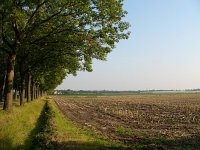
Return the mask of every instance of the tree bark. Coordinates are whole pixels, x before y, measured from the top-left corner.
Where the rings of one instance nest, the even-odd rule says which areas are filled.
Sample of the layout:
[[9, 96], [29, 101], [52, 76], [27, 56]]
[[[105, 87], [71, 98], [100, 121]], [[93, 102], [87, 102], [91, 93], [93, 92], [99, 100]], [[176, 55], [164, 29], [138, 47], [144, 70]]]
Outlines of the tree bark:
[[13, 94], [13, 87], [14, 71], [15, 63], [16, 59], [16, 55], [15, 53], [11, 53], [10, 55], [9, 53], [9, 56], [7, 64], [7, 72], [6, 76], [5, 89], [5, 98], [4, 103], [3, 110], [8, 110], [8, 111], [12, 110]]
[[31, 76], [32, 75], [28, 74], [28, 78], [27, 87], [27, 102], [29, 102], [31, 98]]
[[21, 76], [21, 83], [20, 96], [20, 105], [23, 105], [24, 101], [25, 93], [25, 81], [24, 76]]
[[25, 90], [24, 99], [27, 99], [27, 85], [25, 81]]
[[34, 99], [37, 99], [36, 90], [36, 85], [34, 83]]
[[34, 87], [34, 99], [37, 99], [37, 93], [36, 84]]
[[38, 98], [40, 98], [40, 87], [38, 86], [37, 88]]
[[[35, 100], [34, 99], [34, 83], [35, 82], [31, 81], [31, 101]], [[31, 80], [32, 80], [32, 79], [31, 78]]]
[[38, 96], [36, 96], [38, 100], [39, 96], [38, 89], [38, 84], [36, 87], [36, 94]]
[[[6, 71], [3, 71], [2, 69], [2, 74], [0, 78], [1, 82], [0, 80], [0, 101], [4, 100], [3, 99], [4, 93], [5, 84], [6, 76]], [[3, 66], [2, 67], [3, 69]]]
[[41, 89], [40, 92], [41, 97], [43, 97], [43, 91]]
[[3, 85], [0, 84], [1, 88], [0, 86], [0, 102], [4, 101], [3, 100], [3, 92], [4, 94], [3, 89]]

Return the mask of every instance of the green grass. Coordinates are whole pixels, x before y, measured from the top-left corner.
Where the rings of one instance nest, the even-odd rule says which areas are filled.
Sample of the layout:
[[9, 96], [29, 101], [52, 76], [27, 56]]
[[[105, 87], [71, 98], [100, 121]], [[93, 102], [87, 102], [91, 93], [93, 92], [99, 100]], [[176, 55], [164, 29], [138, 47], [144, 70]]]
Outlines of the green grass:
[[19, 107], [20, 106], [14, 106], [12, 112], [8, 112], [0, 110], [0, 150], [27, 149], [58, 149], [89, 150], [97, 149], [102, 150], [113, 148], [117, 149], [125, 146], [124, 145], [106, 140], [92, 131], [78, 128], [78, 127], [64, 116], [57, 107], [53, 100], [47, 100], [49, 101], [41, 100], [38, 100], [28, 103], [23, 106]]
[[28, 149], [29, 146], [30, 148], [31, 142], [31, 135], [34, 134], [35, 130], [34, 129], [37, 125], [37, 121], [39, 117], [45, 103], [45, 101], [43, 100], [35, 100], [35, 101], [28, 103], [27, 102], [24, 106], [18, 107], [20, 106], [14, 106], [12, 112], [8, 112], [1, 110], [0, 111], [0, 148], [1, 150], [20, 149]]
[[117, 127], [116, 129], [115, 127], [115, 132], [120, 135], [123, 136], [129, 136], [133, 134], [133, 133], [132, 129], [128, 128], [121, 127]]
[[53, 122], [54, 130], [55, 130], [51, 136], [52, 142], [57, 147], [55, 148], [64, 149], [85, 150], [102, 149], [102, 150], [106, 149], [113, 148], [117, 149], [122, 147], [123, 145], [121, 144], [109, 141], [106, 140], [101, 137], [93, 132], [93, 131], [88, 130], [84, 130], [79, 128], [65, 117], [60, 111], [57, 107], [53, 101], [49, 101], [49, 106], [53, 111], [54, 113], [52, 121]]

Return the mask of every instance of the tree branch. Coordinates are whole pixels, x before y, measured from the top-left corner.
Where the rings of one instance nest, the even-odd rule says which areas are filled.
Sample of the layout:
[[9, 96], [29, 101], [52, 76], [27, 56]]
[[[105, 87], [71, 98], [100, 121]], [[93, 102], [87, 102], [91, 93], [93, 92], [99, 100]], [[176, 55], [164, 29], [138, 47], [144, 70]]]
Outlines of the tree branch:
[[81, 31], [73, 29], [73, 30], [68, 29], [64, 29], [56, 32], [54, 30], [48, 33], [48, 34], [41, 37], [37, 39], [30, 43], [31, 44], [35, 44], [40, 41], [46, 38], [51, 36], [51, 35], [60, 33], [68, 31], [74, 32], [75, 31], [80, 33]]
[[[44, 20], [43, 19], [40, 23], [36, 24], [31, 25], [33, 26], [31, 30], [28, 32], [31, 32], [32, 33], [36, 28], [45, 23], [49, 21], [60, 14], [64, 9], [64, 8], [67, 4], [66, 2], [65, 5], [64, 3], [60, 9], [61, 10], [57, 12], [50, 16]], [[76, 4], [79, 5], [81, 4], [78, 3], [74, 4], [73, 3], [69, 6], [67, 7], [73, 7], [71, 6], [76, 7]], [[65, 13], [65, 16], [69, 15], [71, 14], [67, 14], [67, 15]], [[45, 3], [47, 2], [46, 0]], [[32, 15], [34, 15], [33, 13]]]
[[49, 21], [55, 17], [55, 16], [59, 15], [62, 11], [61, 9], [60, 11], [52, 15], [46, 19], [41, 21], [41, 22], [37, 24], [33, 24], [32, 26], [33, 26], [31, 30], [30, 29], [31, 34], [36, 28], [45, 23]]
[[36, 9], [35, 10], [30, 17], [27, 22], [28, 24], [32, 24], [33, 18], [34, 20], [35, 15], [38, 11], [40, 8], [41, 7], [48, 1], [45, 1], [37, 5]]
[[[45, 57], [42, 57], [42, 56], [38, 58], [38, 59], [34, 61], [36, 63], [31, 63], [31, 67], [27, 68], [24, 72], [26, 72], [30, 70], [34, 70], [32, 69], [39, 67], [37, 65], [42, 63], [43, 62], [45, 62], [45, 61], [50, 59], [53, 58], [54, 58], [65, 55], [69, 55], [74, 56], [74, 54], [67, 52], [63, 53], [60, 53], [55, 55], [55, 54], [50, 55]], [[40, 61], [42, 60], [42, 62]]]

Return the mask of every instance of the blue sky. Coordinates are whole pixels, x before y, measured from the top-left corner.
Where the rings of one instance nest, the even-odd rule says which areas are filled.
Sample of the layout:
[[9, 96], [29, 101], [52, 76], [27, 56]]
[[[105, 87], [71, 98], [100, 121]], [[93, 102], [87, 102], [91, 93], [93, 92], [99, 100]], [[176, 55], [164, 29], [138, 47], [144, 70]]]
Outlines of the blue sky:
[[93, 67], [93, 72], [90, 73], [86, 72], [78, 72], [78, 76], [74, 77], [69, 75], [57, 89], [89, 90], [136, 90], [159, 89], [183, 89], [200, 88], [200, 0], [125, 0], [124, 5], [124, 9], [128, 11], [128, 15], [124, 19], [132, 24], [130, 29], [131, 33], [130, 39], [121, 41], [117, 45], [117, 46], [108, 56], [106, 61], [98, 61], [94, 60]]

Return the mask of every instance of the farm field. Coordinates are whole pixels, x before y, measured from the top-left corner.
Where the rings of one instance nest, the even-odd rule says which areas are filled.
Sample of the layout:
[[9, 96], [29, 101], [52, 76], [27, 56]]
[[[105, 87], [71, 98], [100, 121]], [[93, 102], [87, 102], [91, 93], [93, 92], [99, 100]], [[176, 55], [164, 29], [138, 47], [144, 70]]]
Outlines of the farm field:
[[79, 127], [92, 130], [106, 139], [122, 143], [134, 148], [149, 147], [161, 147], [165, 149], [200, 149], [200, 94], [143, 94], [145, 95], [115, 96], [54, 96], [52, 97], [65, 116], [79, 126]]

